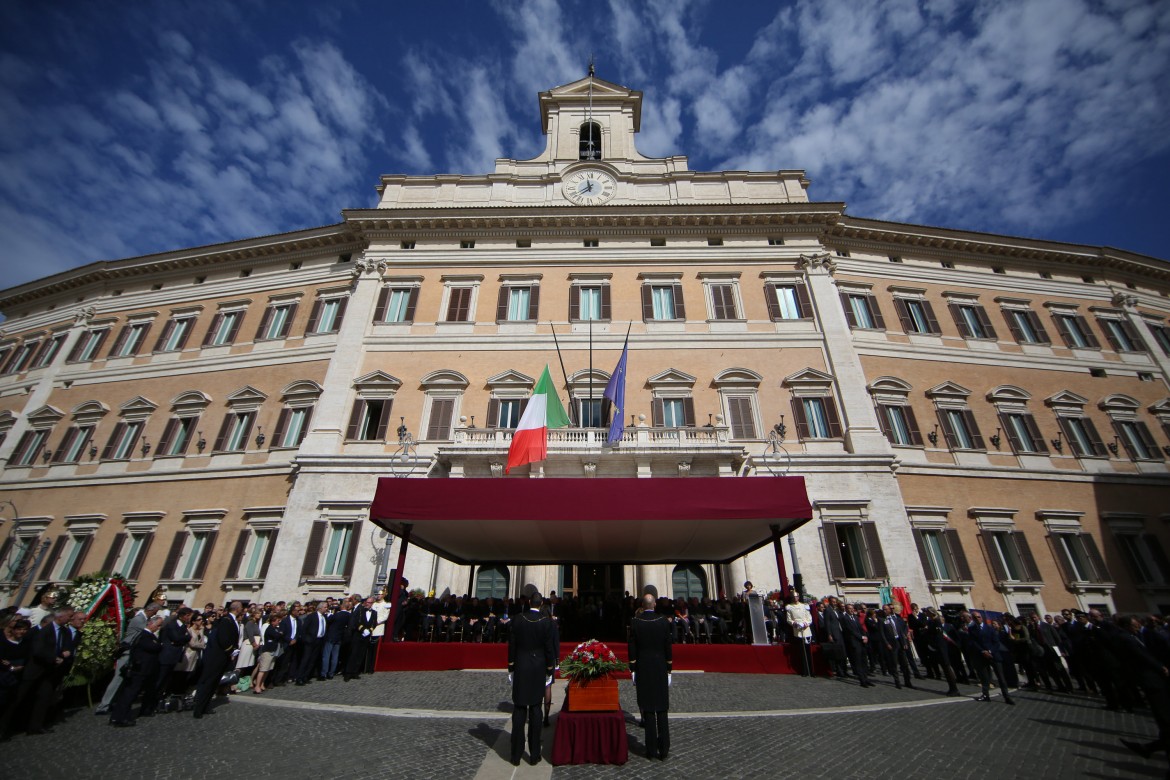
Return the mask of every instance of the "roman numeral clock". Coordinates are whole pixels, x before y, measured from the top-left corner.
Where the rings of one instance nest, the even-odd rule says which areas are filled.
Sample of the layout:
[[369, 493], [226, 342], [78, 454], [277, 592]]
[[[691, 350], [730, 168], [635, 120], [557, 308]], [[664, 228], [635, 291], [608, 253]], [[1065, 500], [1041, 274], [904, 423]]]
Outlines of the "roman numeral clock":
[[567, 199], [578, 205], [596, 205], [604, 203], [613, 198], [616, 192], [616, 180], [609, 174], [603, 171], [594, 169], [586, 169], [575, 172], [562, 181], [562, 192]]

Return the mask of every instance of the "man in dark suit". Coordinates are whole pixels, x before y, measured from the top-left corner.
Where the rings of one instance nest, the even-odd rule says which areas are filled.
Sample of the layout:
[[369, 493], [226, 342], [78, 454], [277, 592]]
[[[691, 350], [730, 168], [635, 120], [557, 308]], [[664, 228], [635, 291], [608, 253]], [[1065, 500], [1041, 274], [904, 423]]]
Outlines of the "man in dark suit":
[[348, 641], [349, 653], [346, 664], [344, 678], [347, 682], [352, 679], [359, 679], [364, 666], [366, 653], [369, 647], [369, 640], [378, 622], [377, 613], [373, 608], [373, 598], [365, 598], [354, 610], [350, 618], [349, 635]]
[[116, 727], [126, 727], [135, 725], [131, 712], [134, 701], [141, 692], [142, 702], [138, 717], [148, 717], [154, 714], [158, 699], [157, 682], [159, 678], [161, 646], [158, 636], [163, 624], [163, 617], [156, 615], [149, 619], [146, 626], [139, 634], [129, 652], [130, 657], [127, 667], [129, 674], [128, 683], [120, 688], [111, 711], [110, 724]]
[[1118, 619], [1122, 630], [1114, 633], [1114, 646], [1126, 672], [1126, 677], [1141, 690], [1158, 727], [1158, 738], [1148, 743], [1141, 743], [1124, 739], [1120, 741], [1129, 749], [1147, 759], [1156, 751], [1170, 749], [1170, 670], [1150, 647], [1148, 638], [1143, 636], [1141, 623], [1135, 618]]
[[990, 680], [993, 670], [1005, 704], [1014, 705], [1014, 700], [1010, 697], [999, 659], [1001, 654], [999, 632], [985, 622], [982, 614], [976, 611], [971, 613], [973, 623], [967, 627], [967, 639], [971, 648], [971, 657], [982, 687], [982, 694], [978, 701], [990, 702]]
[[823, 648], [830, 663], [834, 675], [843, 678], [848, 676], [845, 663], [846, 653], [841, 624], [841, 605], [836, 597], [829, 597], [828, 602], [821, 616], [821, 640], [823, 644]]
[[231, 661], [237, 656], [241, 630], [239, 619], [243, 611], [243, 604], [238, 601], [232, 601], [227, 613], [218, 619], [207, 637], [207, 644], [202, 656], [203, 671], [196, 689], [193, 713], [195, 719], [200, 719], [205, 714], [211, 714], [209, 707], [210, 701]]
[[894, 610], [894, 605], [887, 604], [883, 608], [883, 616], [881, 622], [880, 634], [886, 665], [893, 677], [896, 689], [903, 687], [898, 678], [898, 671], [902, 671], [906, 687], [913, 688], [908, 657], [910, 650], [910, 642], [907, 624]]
[[34, 626], [27, 636], [29, 651], [28, 662], [24, 668], [20, 684], [12, 701], [5, 713], [0, 713], [0, 737], [6, 734], [10, 717], [25, 702], [31, 702], [31, 711], [27, 726], [27, 734], [46, 734], [45, 721], [50, 709], [56, 701], [56, 690], [63, 677], [61, 671], [72, 656], [72, 637], [68, 625], [73, 613], [71, 607], [55, 610], [51, 621], [40, 627]]
[[351, 602], [347, 599], [341, 603], [339, 608], [328, 615], [328, 622], [322, 656], [321, 675], [324, 679], [332, 679], [339, 668], [342, 647], [348, 637], [349, 623], [351, 616]]
[[672, 646], [670, 621], [655, 609], [655, 597], [647, 593], [643, 598], [643, 609], [631, 622], [629, 649], [629, 663], [636, 689], [638, 705], [642, 715], [648, 758], [667, 759], [670, 746], [668, 717], [672, 664]]
[[[176, 665], [184, 659], [186, 649], [191, 639], [191, 635], [187, 628], [193, 613], [192, 608], [182, 607], [175, 612], [175, 620], [164, 624], [159, 634], [159, 639], [162, 649], [158, 659], [158, 677], [155, 686], [160, 698], [165, 697], [168, 691], [170, 679]], [[148, 711], [153, 713], [154, 709], [153, 703]], [[147, 703], [143, 703], [144, 711]]]
[[325, 613], [327, 606], [324, 599], [316, 604], [315, 608], [301, 618], [299, 629], [300, 640], [302, 645], [300, 662], [296, 672], [296, 685], [305, 685], [313, 675], [315, 671], [320, 671], [322, 651], [328, 626], [327, 617]]
[[868, 642], [868, 637], [864, 630], [862, 622], [854, 605], [850, 604], [845, 606], [845, 615], [841, 621], [841, 630], [851, 666], [854, 670], [862, 687], [873, 687], [873, 683], [868, 679], [866, 649]]
[[541, 756], [541, 705], [544, 700], [546, 687], [551, 685], [558, 654], [557, 633], [552, 618], [541, 611], [543, 600], [539, 593], [534, 593], [530, 600], [530, 608], [513, 621], [509, 641], [508, 664], [509, 682], [512, 686], [513, 709], [510, 758], [513, 765], [519, 765], [525, 740], [525, 724], [527, 724], [527, 738], [530, 764], [538, 764]]
[[302, 606], [297, 602], [293, 602], [284, 618], [280, 621], [279, 626], [282, 637], [282, 651], [276, 662], [273, 677], [274, 684], [283, 684], [291, 674], [294, 678], [299, 670], [302, 642], [299, 620], [302, 614]]

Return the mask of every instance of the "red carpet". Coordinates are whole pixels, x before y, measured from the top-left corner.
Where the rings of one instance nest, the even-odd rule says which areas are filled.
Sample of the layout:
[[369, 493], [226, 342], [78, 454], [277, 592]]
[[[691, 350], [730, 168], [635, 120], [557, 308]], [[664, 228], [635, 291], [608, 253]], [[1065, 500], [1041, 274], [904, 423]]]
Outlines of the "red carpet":
[[[507, 669], [507, 644], [384, 642], [379, 645], [376, 671], [426, 671], [472, 669]], [[693, 671], [760, 674], [793, 674], [799, 672], [799, 659], [790, 658], [790, 646], [755, 646], [739, 644], [673, 645], [673, 668], [677, 671]], [[606, 643], [620, 659], [628, 661], [628, 649], [625, 643]], [[814, 664], [818, 673], [824, 673], [818, 646], [813, 646]], [[561, 643], [559, 656], [564, 659], [574, 648], [577, 643]]]

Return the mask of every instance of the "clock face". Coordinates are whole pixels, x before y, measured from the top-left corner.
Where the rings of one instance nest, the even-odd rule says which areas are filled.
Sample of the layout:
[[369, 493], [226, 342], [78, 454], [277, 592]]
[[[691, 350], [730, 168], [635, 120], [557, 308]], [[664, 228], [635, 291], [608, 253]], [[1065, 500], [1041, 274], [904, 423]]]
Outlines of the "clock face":
[[602, 171], [592, 170], [582, 170], [574, 173], [563, 180], [562, 191], [566, 198], [579, 205], [587, 205], [604, 203], [613, 198], [616, 193], [616, 180], [610, 175]]

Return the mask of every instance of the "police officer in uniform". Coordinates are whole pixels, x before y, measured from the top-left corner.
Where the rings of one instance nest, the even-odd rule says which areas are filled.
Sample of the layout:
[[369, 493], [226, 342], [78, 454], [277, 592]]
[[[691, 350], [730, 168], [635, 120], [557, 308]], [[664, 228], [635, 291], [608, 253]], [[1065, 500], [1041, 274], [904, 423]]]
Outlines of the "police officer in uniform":
[[629, 664], [636, 689], [638, 705], [642, 714], [648, 758], [667, 759], [670, 744], [667, 714], [669, 707], [669, 691], [672, 667], [672, 642], [670, 622], [664, 615], [655, 611], [656, 604], [654, 595], [646, 594], [643, 598], [643, 610], [632, 619], [629, 646]]
[[512, 765], [519, 765], [524, 745], [524, 729], [527, 722], [529, 754], [529, 763], [535, 765], [541, 760], [541, 705], [544, 700], [545, 688], [551, 684], [558, 653], [557, 634], [552, 619], [540, 611], [543, 600], [539, 593], [534, 593], [530, 600], [530, 608], [513, 620], [509, 641], [508, 666], [514, 709], [512, 717], [511, 758]]

